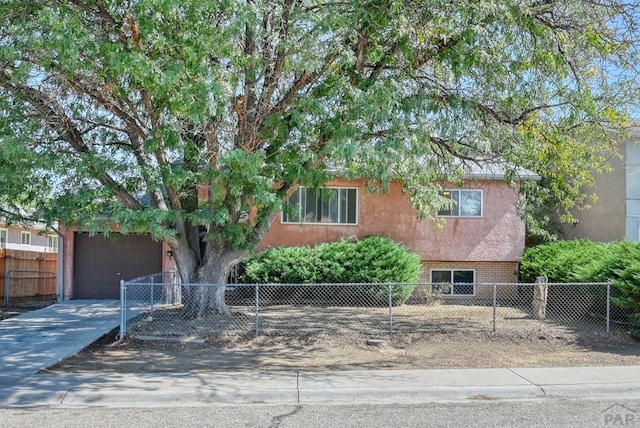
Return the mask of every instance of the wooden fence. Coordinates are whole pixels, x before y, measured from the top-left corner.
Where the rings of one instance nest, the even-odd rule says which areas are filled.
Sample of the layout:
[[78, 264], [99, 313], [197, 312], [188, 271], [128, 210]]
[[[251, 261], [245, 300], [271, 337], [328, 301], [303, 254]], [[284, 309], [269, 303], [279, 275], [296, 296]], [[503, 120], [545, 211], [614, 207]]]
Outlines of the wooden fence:
[[[8, 303], [12, 305], [23, 302], [41, 301], [52, 301], [57, 298], [58, 288], [57, 274], [58, 270], [58, 255], [54, 253], [35, 252], [6, 249], [0, 249], [0, 295], [3, 307], [7, 304], [6, 300], [8, 296]], [[8, 285], [8, 290], [4, 289]], [[9, 284], [4, 283], [8, 280]]]

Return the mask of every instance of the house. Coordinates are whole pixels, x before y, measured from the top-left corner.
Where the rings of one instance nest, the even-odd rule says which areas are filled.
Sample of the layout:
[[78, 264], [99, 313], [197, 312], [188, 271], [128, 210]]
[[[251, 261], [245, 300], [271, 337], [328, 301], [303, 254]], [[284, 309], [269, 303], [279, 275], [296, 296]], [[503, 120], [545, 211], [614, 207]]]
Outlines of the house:
[[32, 223], [28, 225], [8, 224], [0, 222], [0, 248], [12, 250], [16, 250], [45, 253], [58, 253], [58, 235], [47, 230], [43, 224], [36, 223]]
[[[365, 180], [335, 179], [318, 191], [302, 189], [293, 194], [289, 201], [290, 209], [277, 217], [268, 233], [258, 247], [258, 251], [277, 246], [313, 245], [345, 238], [360, 238], [372, 235], [385, 235], [404, 245], [420, 256], [424, 267], [422, 280], [428, 282], [448, 282], [453, 284], [449, 292], [455, 295], [474, 295], [473, 287], [454, 284], [471, 283], [517, 282], [519, 260], [525, 247], [525, 225], [517, 210], [518, 189], [507, 184], [503, 173], [478, 170], [470, 174], [462, 186], [446, 186], [445, 194], [456, 201], [452, 209], [437, 213], [447, 221], [442, 227], [432, 220], [419, 219], [400, 183], [392, 183], [387, 193], [369, 193], [365, 191]], [[527, 173], [526, 178], [536, 179], [535, 174]]]
[[[365, 180], [350, 180], [336, 178], [317, 190], [299, 188], [289, 199], [288, 208], [275, 218], [269, 231], [259, 245], [258, 250], [279, 246], [310, 245], [347, 238], [359, 238], [371, 235], [385, 235], [403, 244], [421, 257], [424, 268], [424, 282], [452, 282], [449, 292], [454, 295], [467, 296], [476, 294], [473, 286], [455, 284], [493, 282], [516, 282], [518, 278], [518, 264], [525, 247], [525, 224], [517, 211], [518, 187], [506, 183], [504, 170], [494, 167], [471, 170], [462, 186], [448, 185], [444, 194], [456, 201], [452, 208], [438, 213], [446, 222], [441, 228], [433, 220], [419, 219], [400, 183], [392, 183], [387, 193], [372, 193], [365, 191]], [[64, 265], [65, 287], [65, 298], [119, 298], [119, 280], [168, 270], [173, 264], [168, 246], [143, 235], [121, 235], [118, 240], [91, 235], [73, 228], [62, 228], [64, 232], [65, 261]], [[521, 178], [538, 179], [533, 173], [521, 171]]]
[[636, 127], [631, 130], [631, 137], [620, 143], [619, 150], [622, 158], [614, 158], [610, 162], [613, 172], [594, 175], [595, 181], [595, 187], [591, 191], [597, 195], [597, 200], [591, 204], [591, 208], [572, 212], [576, 220], [573, 224], [563, 226], [563, 239], [589, 239], [600, 242], [608, 242], [622, 240], [640, 242], [640, 128]]

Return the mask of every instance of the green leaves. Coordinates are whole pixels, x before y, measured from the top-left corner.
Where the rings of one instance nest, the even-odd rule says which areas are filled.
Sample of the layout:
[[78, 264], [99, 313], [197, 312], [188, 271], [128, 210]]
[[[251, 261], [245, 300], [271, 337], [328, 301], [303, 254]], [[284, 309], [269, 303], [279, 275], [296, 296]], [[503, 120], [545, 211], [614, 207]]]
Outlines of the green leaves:
[[542, 175], [544, 186], [526, 184], [529, 201], [525, 213], [531, 224], [541, 225], [536, 207], [557, 203], [563, 212], [586, 203], [581, 188], [592, 183], [590, 168], [604, 169], [604, 161], [613, 151], [614, 132], [628, 124], [626, 114], [638, 99], [637, 78], [628, 71], [638, 65], [638, 47], [633, 40], [635, 6], [574, 0], [546, 4], [500, 0], [482, 2], [431, 0], [424, 2], [386, 1], [184, 1], [64, 2], [7, 0], [0, 4], [0, 157], [3, 167], [1, 204], [10, 201], [30, 202], [52, 217], [107, 228], [107, 215], [129, 230], [150, 229], [156, 237], [170, 237], [186, 246], [189, 227], [203, 226], [205, 239], [228, 247], [251, 248], [262, 236], [274, 211], [296, 185], [318, 187], [330, 178], [329, 168], [349, 177], [363, 177], [382, 189], [393, 180], [401, 181], [421, 216], [429, 217], [440, 204], [437, 182], [460, 181], [466, 162], [507, 161], [513, 177], [520, 166]]

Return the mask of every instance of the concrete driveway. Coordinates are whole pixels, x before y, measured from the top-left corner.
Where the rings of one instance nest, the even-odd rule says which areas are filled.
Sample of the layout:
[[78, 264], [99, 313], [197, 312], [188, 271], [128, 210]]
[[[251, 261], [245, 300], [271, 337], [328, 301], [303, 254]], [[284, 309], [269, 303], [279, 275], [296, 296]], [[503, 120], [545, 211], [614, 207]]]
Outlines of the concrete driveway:
[[0, 322], [0, 365], [3, 377], [21, 377], [35, 373], [41, 369], [46, 368], [78, 352], [105, 334], [120, 325], [120, 300], [71, 300], [27, 313]]

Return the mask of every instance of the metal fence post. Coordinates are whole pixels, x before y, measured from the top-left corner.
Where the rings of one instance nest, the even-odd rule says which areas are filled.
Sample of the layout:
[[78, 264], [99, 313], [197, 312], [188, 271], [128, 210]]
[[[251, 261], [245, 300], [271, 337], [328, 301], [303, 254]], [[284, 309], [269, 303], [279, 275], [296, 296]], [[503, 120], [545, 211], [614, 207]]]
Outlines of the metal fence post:
[[120, 321], [120, 326], [119, 339], [122, 339], [126, 333], [126, 286], [124, 280], [120, 279], [120, 295], [121, 305], [120, 316], [121, 314]]
[[150, 289], [151, 293], [150, 300], [150, 306], [151, 314], [155, 313], [154, 312], [154, 277], [152, 276], [150, 276]]
[[256, 285], [255, 288], [255, 335], [257, 336], [259, 333], [259, 285]]
[[607, 282], [607, 286], [606, 295], [607, 295], [606, 300], [606, 332], [610, 334], [610, 299], [611, 295], [610, 294], [610, 290], [611, 284]]
[[497, 303], [497, 288], [496, 284], [493, 284], [493, 331], [495, 334], [496, 330], [496, 321]]
[[388, 296], [389, 316], [389, 331], [391, 335], [393, 332], [393, 313], [392, 309], [393, 305], [392, 298], [392, 285], [388, 284]]

